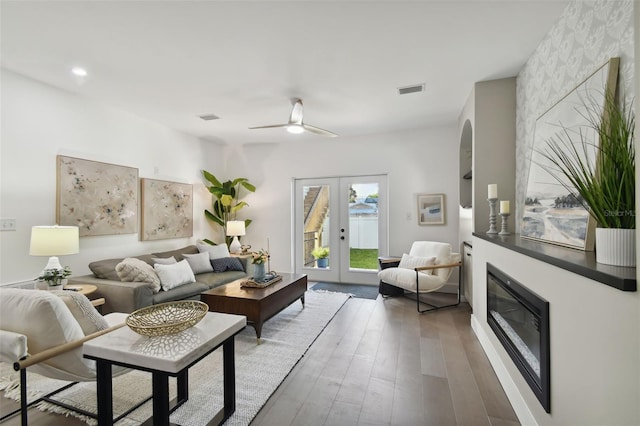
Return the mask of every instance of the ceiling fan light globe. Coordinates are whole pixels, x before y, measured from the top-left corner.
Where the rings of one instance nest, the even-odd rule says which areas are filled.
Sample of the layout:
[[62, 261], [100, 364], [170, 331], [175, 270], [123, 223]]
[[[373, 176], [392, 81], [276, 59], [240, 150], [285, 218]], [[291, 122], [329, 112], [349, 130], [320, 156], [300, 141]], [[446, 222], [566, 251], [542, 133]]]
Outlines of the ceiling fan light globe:
[[288, 125], [287, 128], [286, 128], [289, 133], [296, 134], [300, 134], [304, 132], [304, 128], [302, 126], [298, 125]]

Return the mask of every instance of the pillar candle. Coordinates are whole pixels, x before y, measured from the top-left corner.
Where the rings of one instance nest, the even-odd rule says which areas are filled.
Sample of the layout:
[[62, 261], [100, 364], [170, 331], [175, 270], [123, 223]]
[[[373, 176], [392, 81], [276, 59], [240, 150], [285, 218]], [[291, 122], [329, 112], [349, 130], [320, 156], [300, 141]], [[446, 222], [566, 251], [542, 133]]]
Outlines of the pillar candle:
[[500, 214], [509, 214], [510, 212], [510, 205], [509, 201], [500, 201]]
[[497, 192], [497, 184], [489, 184], [488, 187], [488, 197], [489, 199], [496, 198], [498, 197]]

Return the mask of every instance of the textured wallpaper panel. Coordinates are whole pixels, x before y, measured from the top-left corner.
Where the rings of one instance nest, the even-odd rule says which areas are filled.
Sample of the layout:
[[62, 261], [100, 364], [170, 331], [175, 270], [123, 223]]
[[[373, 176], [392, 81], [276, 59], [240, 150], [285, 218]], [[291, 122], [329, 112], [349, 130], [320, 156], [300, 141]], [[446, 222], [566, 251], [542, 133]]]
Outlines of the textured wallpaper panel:
[[517, 78], [516, 101], [516, 229], [520, 230], [520, 220], [523, 208], [536, 119], [611, 57], [621, 57], [618, 87], [625, 93], [633, 94], [634, 57], [633, 30], [633, 0], [611, 1], [586, 1], [578, 0], [569, 4], [554, 27], [550, 30], [527, 62]]

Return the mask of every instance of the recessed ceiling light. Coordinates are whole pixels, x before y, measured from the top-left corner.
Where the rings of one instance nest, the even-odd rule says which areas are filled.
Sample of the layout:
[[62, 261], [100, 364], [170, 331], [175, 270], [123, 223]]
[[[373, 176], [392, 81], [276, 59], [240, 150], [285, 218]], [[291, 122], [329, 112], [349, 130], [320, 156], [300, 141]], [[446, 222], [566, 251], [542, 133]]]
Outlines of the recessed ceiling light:
[[82, 77], [84, 77], [88, 75], [87, 71], [83, 68], [79, 67], [73, 67], [71, 71], [74, 75]]

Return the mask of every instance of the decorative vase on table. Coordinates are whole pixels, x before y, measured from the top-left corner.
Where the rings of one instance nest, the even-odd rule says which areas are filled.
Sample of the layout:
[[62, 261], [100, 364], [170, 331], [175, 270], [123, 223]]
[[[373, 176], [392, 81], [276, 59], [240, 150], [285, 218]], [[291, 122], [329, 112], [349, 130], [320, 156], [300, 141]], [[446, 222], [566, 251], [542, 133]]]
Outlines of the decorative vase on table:
[[253, 276], [254, 281], [259, 282], [264, 281], [265, 277], [265, 267], [264, 263], [260, 263], [262, 264], [254, 264], [254, 278]]
[[632, 267], [636, 267], [636, 242], [635, 229], [607, 228], [596, 228], [596, 262], [615, 266]]

